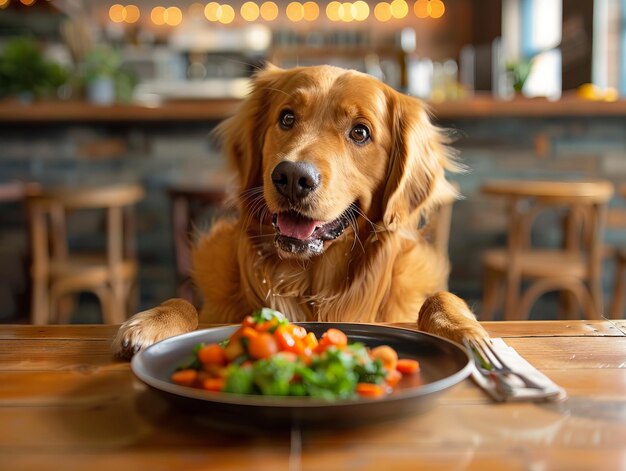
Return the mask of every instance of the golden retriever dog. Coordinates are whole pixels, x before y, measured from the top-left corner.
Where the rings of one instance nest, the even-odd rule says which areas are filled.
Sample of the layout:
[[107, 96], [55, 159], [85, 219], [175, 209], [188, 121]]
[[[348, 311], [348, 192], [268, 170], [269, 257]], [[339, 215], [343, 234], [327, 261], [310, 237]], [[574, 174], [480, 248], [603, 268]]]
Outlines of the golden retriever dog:
[[487, 335], [463, 300], [446, 291], [449, 265], [424, 238], [418, 224], [435, 207], [456, 192], [443, 173], [460, 169], [452, 154], [444, 134], [430, 122], [427, 108], [418, 100], [402, 94], [364, 73], [328, 66], [302, 67], [284, 70], [269, 65], [254, 76], [252, 89], [236, 114], [221, 124], [217, 130], [230, 164], [237, 173], [239, 218], [218, 220], [207, 234], [200, 236], [193, 253], [193, 278], [205, 301], [199, 316], [192, 304], [175, 299], [132, 317], [121, 327], [112, 347], [117, 354], [126, 357], [161, 339], [196, 329], [199, 321], [210, 323], [237, 323], [254, 310], [264, 306], [275, 308], [294, 321], [375, 322], [416, 322], [419, 329], [457, 341]]

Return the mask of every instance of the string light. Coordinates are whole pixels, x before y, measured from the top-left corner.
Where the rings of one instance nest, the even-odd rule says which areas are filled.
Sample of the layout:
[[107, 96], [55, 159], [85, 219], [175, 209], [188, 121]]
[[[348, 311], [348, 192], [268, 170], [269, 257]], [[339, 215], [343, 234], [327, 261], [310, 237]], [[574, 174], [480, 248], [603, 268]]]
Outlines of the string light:
[[[380, 1], [371, 7], [367, 0], [358, 0], [354, 2], [342, 2], [334, 0], [326, 4], [325, 11], [326, 16], [330, 21], [339, 22], [366, 21], [372, 13], [376, 20], [382, 22], [406, 18], [410, 8], [408, 0]], [[205, 5], [197, 2], [191, 4], [187, 11], [192, 18], [203, 14], [208, 21], [229, 24], [233, 22], [237, 14], [231, 5], [211, 1]], [[278, 17], [279, 9], [275, 1], [266, 1], [261, 4], [251, 0], [247, 0], [241, 6], [238, 13], [246, 22], [254, 22], [259, 20], [272, 21]], [[320, 3], [311, 0], [304, 2], [292, 1], [286, 6], [285, 13], [288, 20], [293, 22], [308, 21], [316, 21], [320, 15]], [[155, 25], [177, 26], [182, 23], [183, 14], [179, 7], [166, 7], [158, 6], [151, 9], [150, 18]], [[414, 0], [413, 11], [417, 18], [440, 18], [445, 14], [446, 8], [443, 0]], [[109, 9], [109, 18], [113, 23], [136, 23], [141, 18], [141, 9], [135, 5], [114, 4]], [[10, 0], [0, 0], [0, 9], [6, 8], [10, 4]], [[19, 0], [23, 5], [32, 5], [37, 0]]]
[[304, 9], [301, 3], [297, 2], [292, 2], [288, 4], [286, 10], [286, 14], [289, 20], [293, 22], [297, 22], [301, 21], [304, 17]]
[[326, 10], [326, 16], [332, 21], [337, 22], [335, 21], [340, 21], [341, 17], [339, 14], [339, 10], [342, 6], [341, 2], [336, 1], [332, 1], [327, 5]]
[[362, 0], [357, 0], [353, 5], [354, 11], [355, 9], [354, 16], [355, 20], [360, 21], [365, 21], [369, 17], [370, 11], [369, 6], [366, 2]]
[[139, 8], [135, 5], [130, 4], [125, 7], [125, 21], [130, 24], [135, 23], [139, 20], [140, 16], [140, 12]]
[[438, 18], [442, 17], [445, 11], [445, 6], [442, 0], [431, 0], [429, 3], [429, 13], [432, 18]]
[[267, 21], [272, 21], [276, 19], [278, 15], [278, 9], [277, 4], [271, 1], [267, 1], [262, 4], [260, 8], [260, 14], [263, 19]]
[[391, 14], [393, 18], [398, 19], [405, 18], [408, 13], [408, 9], [409, 9], [408, 5], [405, 0], [393, 0], [390, 5]]
[[251, 1], [246, 1], [241, 7], [240, 11], [241, 17], [245, 20], [250, 22], [256, 20], [259, 16], [260, 12], [259, 8], [257, 4]]
[[124, 6], [120, 4], [115, 4], [110, 7], [109, 12], [109, 17], [112, 21], [116, 23], [120, 23], [124, 21], [126, 14], [126, 10]]
[[161, 6], [157, 6], [152, 9], [151, 14], [151, 20], [155, 25], [160, 26], [165, 24], [165, 13], [166, 9], [165, 8]]
[[417, 0], [414, 6], [414, 11], [415, 15], [419, 18], [425, 18], [430, 17], [436, 19], [442, 17], [445, 11], [445, 6], [442, 0]]
[[315, 21], [319, 16], [319, 7], [316, 2], [312, 1], [308, 1], [303, 4], [303, 12], [304, 20], [309, 21]]
[[392, 18], [391, 5], [386, 2], [381, 2], [376, 5], [374, 10], [374, 14], [377, 20], [383, 22], [387, 22]]

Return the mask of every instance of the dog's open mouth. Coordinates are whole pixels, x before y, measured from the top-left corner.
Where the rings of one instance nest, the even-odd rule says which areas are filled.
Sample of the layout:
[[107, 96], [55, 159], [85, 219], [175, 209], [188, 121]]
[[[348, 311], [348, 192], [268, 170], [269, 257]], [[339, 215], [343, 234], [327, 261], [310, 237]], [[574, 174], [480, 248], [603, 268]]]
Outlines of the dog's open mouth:
[[342, 234], [348, 225], [354, 209], [351, 207], [339, 217], [329, 222], [325, 222], [312, 219], [296, 211], [291, 210], [278, 212], [273, 215], [272, 223], [276, 231], [275, 242], [278, 247], [284, 251], [296, 254], [318, 254], [324, 251], [324, 242], [334, 240]]

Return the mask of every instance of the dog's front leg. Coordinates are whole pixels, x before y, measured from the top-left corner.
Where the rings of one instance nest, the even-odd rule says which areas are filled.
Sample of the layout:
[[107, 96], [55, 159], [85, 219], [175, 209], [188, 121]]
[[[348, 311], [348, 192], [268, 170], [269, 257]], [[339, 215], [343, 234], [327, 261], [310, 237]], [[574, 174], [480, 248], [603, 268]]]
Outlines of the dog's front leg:
[[122, 324], [112, 344], [113, 353], [118, 357], [128, 359], [141, 350], [165, 338], [195, 330], [198, 325], [198, 312], [192, 304], [182, 299], [175, 298], [166, 301], [154, 308], [138, 313]]
[[420, 310], [418, 321], [418, 329], [441, 336], [457, 342], [462, 343], [463, 339], [475, 339], [488, 337], [487, 333], [477, 320], [467, 305], [463, 300], [449, 292], [441, 292], [427, 298]]

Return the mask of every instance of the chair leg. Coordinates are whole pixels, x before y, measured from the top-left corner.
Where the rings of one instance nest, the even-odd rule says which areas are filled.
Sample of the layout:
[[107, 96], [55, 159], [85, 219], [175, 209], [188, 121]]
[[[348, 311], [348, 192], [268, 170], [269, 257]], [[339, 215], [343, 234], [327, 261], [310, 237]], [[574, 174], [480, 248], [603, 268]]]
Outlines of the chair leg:
[[480, 319], [482, 321], [489, 321], [493, 320], [494, 314], [499, 304], [500, 292], [500, 278], [497, 272], [486, 268], [484, 277], [483, 294]]
[[519, 310], [521, 277], [517, 274], [510, 274], [506, 280], [505, 296], [504, 315], [504, 320], [518, 320], [523, 319], [518, 311]]
[[578, 314], [577, 309], [578, 303], [576, 298], [574, 294], [570, 291], [561, 291], [560, 296], [560, 300], [559, 319], [576, 319]]
[[624, 309], [626, 285], [626, 259], [622, 260], [619, 260], [616, 266], [616, 273], [615, 282], [611, 307], [609, 315], [611, 319], [619, 319], [623, 317], [624, 313]]
[[50, 322], [49, 313], [49, 296], [47, 279], [42, 278], [35, 278], [33, 282], [31, 298], [31, 323], [35, 325], [45, 325]]

